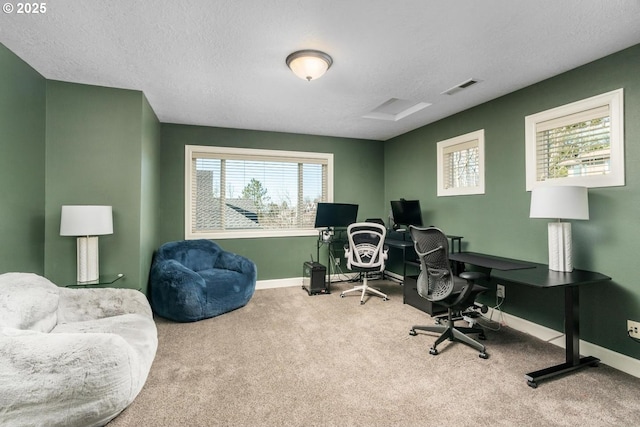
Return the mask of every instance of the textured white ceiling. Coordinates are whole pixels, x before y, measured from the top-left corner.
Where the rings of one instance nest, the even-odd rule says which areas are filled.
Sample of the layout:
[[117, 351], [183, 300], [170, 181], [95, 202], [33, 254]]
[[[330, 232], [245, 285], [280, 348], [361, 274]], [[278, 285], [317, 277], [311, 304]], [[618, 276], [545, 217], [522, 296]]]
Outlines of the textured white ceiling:
[[[374, 0], [52, 0], [43, 15], [0, 13], [0, 41], [48, 79], [139, 90], [143, 91], [162, 122], [385, 140], [633, 45], [640, 43], [640, 0], [404, 0], [400, 1]], [[285, 59], [290, 52], [307, 48], [322, 50], [333, 56], [334, 64], [323, 78], [308, 83], [294, 76], [286, 66]], [[362, 117], [392, 98], [433, 104], [399, 121], [369, 119]], [[472, 77], [482, 82], [452, 96], [440, 93]]]

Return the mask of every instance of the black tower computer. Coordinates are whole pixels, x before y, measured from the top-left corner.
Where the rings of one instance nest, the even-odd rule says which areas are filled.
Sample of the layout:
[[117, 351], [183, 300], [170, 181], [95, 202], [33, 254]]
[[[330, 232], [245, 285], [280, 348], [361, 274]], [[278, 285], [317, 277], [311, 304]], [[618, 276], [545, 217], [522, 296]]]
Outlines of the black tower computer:
[[326, 267], [317, 262], [309, 261], [303, 263], [303, 281], [302, 288], [307, 291], [309, 295], [325, 294], [329, 294], [330, 292], [325, 280], [326, 272]]

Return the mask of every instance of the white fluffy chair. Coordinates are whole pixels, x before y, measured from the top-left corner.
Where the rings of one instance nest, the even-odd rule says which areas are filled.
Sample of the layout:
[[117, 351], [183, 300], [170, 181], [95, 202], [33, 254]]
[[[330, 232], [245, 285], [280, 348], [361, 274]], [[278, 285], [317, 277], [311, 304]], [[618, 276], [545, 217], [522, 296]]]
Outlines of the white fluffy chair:
[[131, 403], [143, 387], [154, 359], [157, 347], [157, 332], [150, 307], [144, 295], [138, 291], [127, 289], [72, 289], [59, 287], [39, 275], [25, 273], [8, 273], [0, 275], [0, 426], [102, 426], [116, 416]]

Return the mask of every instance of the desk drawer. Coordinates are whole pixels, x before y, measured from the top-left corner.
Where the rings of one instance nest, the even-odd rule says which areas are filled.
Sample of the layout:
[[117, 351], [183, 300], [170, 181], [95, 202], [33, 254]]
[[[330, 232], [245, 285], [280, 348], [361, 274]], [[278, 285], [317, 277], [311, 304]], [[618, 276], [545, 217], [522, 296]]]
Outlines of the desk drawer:
[[420, 296], [417, 291], [417, 276], [406, 276], [403, 285], [403, 302], [412, 306], [432, 316], [439, 314], [446, 313], [446, 308], [428, 301]]

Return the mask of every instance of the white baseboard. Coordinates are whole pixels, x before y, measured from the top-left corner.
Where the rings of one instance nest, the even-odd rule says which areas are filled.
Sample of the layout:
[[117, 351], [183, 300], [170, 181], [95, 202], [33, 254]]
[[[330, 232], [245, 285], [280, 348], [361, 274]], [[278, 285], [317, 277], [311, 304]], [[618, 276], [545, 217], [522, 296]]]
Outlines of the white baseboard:
[[256, 281], [256, 290], [261, 289], [281, 288], [284, 287], [302, 286], [302, 276], [297, 278], [292, 278], [278, 279], [266, 280]]
[[[262, 280], [256, 282], [256, 290], [261, 289], [279, 288], [286, 287], [302, 287], [303, 279], [302, 277], [297, 277], [293, 278], [276, 279], [268, 280]], [[343, 273], [339, 275], [338, 274], [330, 276], [332, 283], [340, 281], [346, 279], [344, 278], [350, 279], [356, 276], [358, 273]]]
[[[586, 341], [580, 339], [580, 355], [586, 355], [593, 356], [600, 359], [602, 363], [629, 374], [636, 377], [640, 378], [640, 360], [621, 354]], [[502, 312], [502, 319], [507, 326], [511, 328], [528, 334], [545, 341], [549, 342], [562, 348], [565, 348], [565, 335], [561, 332], [535, 323], [504, 312]], [[486, 316], [496, 321], [500, 321], [500, 313], [490, 308]]]

